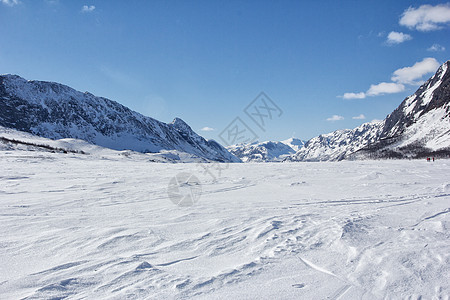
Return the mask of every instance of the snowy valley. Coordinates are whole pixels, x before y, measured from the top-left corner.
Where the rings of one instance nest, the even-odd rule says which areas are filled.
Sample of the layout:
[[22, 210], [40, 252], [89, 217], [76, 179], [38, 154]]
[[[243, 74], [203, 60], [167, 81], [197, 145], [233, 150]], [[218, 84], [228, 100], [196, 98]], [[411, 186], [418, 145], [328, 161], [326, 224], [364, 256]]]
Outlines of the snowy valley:
[[[450, 272], [450, 191], [448, 150], [449, 144], [449, 74], [447, 61], [436, 74], [383, 121], [364, 124], [352, 130], [342, 130], [322, 135], [305, 142], [294, 138], [281, 142], [267, 142], [231, 146], [226, 149], [212, 140], [204, 140], [179, 118], [168, 124], [143, 116], [107, 99], [76, 91], [59, 84], [30, 81], [11, 75], [0, 77], [0, 224], [0, 296], [7, 299], [256, 299], [448, 299], [450, 287], [447, 277]], [[190, 199], [195, 196], [195, 205], [175, 205], [173, 195]], [[419, 158], [425, 155], [435, 155], [437, 160], [399, 159], [393, 160], [384, 158]], [[263, 164], [227, 163], [243, 161]]]
[[450, 0], [420, 1], [200, 1], [0, 0], [0, 235], [0, 300], [255, 300], [450, 300]]

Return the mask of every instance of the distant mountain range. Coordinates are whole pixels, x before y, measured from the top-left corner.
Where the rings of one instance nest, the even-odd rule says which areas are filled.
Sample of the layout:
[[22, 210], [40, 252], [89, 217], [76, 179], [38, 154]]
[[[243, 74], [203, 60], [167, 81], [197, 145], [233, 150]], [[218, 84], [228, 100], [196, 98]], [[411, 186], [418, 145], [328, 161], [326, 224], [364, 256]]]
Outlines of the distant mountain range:
[[0, 126], [11, 128], [31, 133], [38, 136], [53, 139], [71, 138], [84, 140], [94, 144], [116, 150], [129, 150], [153, 153], [170, 150], [191, 154], [207, 160], [223, 162], [241, 162], [238, 158], [228, 152], [223, 146], [212, 140], [206, 140], [197, 134], [182, 120], [176, 117], [172, 123], [167, 124], [142, 115], [114, 101], [101, 97], [97, 97], [87, 92], [83, 93], [58, 83], [39, 81], [28, 81], [16, 75], [1, 75], [0, 80]]
[[287, 158], [291, 155], [295, 154], [298, 150], [302, 148], [305, 143], [306, 142], [296, 138], [291, 138], [285, 141], [277, 142], [270, 141], [262, 142], [256, 142], [248, 144], [239, 144], [226, 147], [231, 153], [238, 157], [244, 162], [271, 162], [282, 161]]
[[[185, 122], [177, 118], [171, 123], [167, 124], [142, 115], [112, 100], [77, 91], [67, 86], [58, 83], [38, 81], [28, 81], [16, 75], [0, 75], [0, 126], [30, 133], [50, 139], [64, 139], [68, 138], [84, 140], [93, 144], [116, 150], [130, 150], [146, 153], [164, 153], [156, 160], [187, 161], [209, 161], [229, 162], [312, 161], [335, 161], [348, 159], [421, 158], [429, 156], [442, 157], [450, 157], [450, 61], [448, 61], [412, 95], [408, 97], [390, 114], [382, 121], [362, 124], [354, 129], [339, 130], [317, 136], [306, 142], [295, 138], [279, 142], [270, 141], [235, 145], [225, 148], [213, 140], [206, 140], [194, 132]], [[11, 147], [16, 142], [4, 141]], [[22, 143], [22, 148], [31, 146]]]

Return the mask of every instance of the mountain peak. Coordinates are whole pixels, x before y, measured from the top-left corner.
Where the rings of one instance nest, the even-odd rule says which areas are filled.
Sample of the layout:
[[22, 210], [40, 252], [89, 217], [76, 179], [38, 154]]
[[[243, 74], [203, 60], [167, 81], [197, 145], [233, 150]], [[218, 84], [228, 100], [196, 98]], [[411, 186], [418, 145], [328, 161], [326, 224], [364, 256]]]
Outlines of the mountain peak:
[[20, 78], [24, 79], [18, 75], [12, 74], [6, 73], [8, 74], [0, 74], [1, 77], [12, 78]]
[[180, 118], [176, 117], [170, 124], [176, 129], [183, 132], [193, 132], [193, 131], [189, 125], [184, 121]]
[[446, 71], [449, 71], [450, 67], [450, 60], [447, 60], [446, 62], [442, 64], [438, 70], [438, 72], [440, 68], [441, 69], [446, 68]]
[[0, 76], [0, 80], [3, 81], [6, 79], [7, 81], [12, 82], [27, 82], [27, 80], [17, 75], [13, 74], [1, 74]]

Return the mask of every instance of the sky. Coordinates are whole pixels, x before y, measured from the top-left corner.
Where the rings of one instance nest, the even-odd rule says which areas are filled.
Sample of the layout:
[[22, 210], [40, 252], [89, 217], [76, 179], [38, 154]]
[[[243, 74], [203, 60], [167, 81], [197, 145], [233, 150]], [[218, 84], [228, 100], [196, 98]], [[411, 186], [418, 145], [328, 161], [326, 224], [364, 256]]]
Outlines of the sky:
[[261, 1], [216, 1], [210, 0], [182, 1], [48, 0], [0, 0], [0, 74], [16, 74], [30, 80], [54, 81], [116, 101], [141, 113], [164, 122], [170, 122], [176, 117], [183, 119], [201, 136], [218, 140], [237, 120], [253, 133], [258, 140], [282, 140], [292, 137], [307, 140], [320, 134], [346, 128], [353, 128], [363, 123], [383, 119], [435, 72], [439, 66], [450, 58], [450, 3], [443, 1]]

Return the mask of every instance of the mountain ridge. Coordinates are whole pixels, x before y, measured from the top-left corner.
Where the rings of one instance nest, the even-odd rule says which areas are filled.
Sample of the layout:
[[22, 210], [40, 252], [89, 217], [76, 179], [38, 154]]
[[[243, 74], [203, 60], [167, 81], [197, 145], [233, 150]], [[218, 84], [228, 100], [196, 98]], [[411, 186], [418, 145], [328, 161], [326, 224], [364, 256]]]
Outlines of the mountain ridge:
[[258, 162], [281, 161], [337, 161], [346, 159], [415, 158], [430, 156], [449, 157], [450, 150], [450, 60], [439, 67], [435, 74], [419, 87], [415, 93], [405, 98], [396, 109], [381, 121], [364, 123], [353, 129], [345, 129], [319, 135], [306, 142], [293, 138], [279, 142], [270, 141], [257, 143], [234, 145], [225, 148], [213, 140], [207, 140], [195, 133], [187, 123], [178, 118], [167, 124], [142, 115], [112, 100], [95, 96], [88, 92], [82, 93], [62, 84], [42, 81], [28, 81], [17, 75], [0, 75], [0, 125], [28, 132], [52, 139], [73, 138], [82, 139], [97, 145], [117, 150], [132, 150], [141, 152], [182, 151], [209, 160], [224, 162]]
[[[333, 161], [361, 159], [410, 158], [421, 158], [429, 156], [444, 157], [450, 157], [450, 60], [439, 67], [435, 74], [422, 84], [415, 93], [405, 98], [398, 107], [383, 120], [364, 123], [353, 129], [344, 129], [322, 134], [296, 146], [289, 143], [291, 139], [281, 142], [271, 141], [260, 143], [233, 145], [226, 148], [245, 162], [286, 161]], [[274, 151], [280, 143], [289, 144], [296, 153], [283, 152], [281, 147]]]
[[291, 146], [285, 143], [281, 142], [265, 141], [267, 142], [255, 142], [248, 144], [240, 144], [228, 146], [227, 149], [234, 155], [239, 158], [244, 162], [271, 162], [282, 161], [286, 157], [296, 152]]
[[365, 123], [353, 129], [339, 130], [313, 138], [306, 143], [304, 147], [291, 156], [284, 160], [289, 161], [316, 161], [329, 160], [333, 161], [346, 159], [411, 158], [419, 158], [430, 156], [449, 157], [450, 151], [450, 60], [442, 64], [433, 76], [420, 86], [414, 94], [407, 97], [401, 102], [399, 106], [382, 121], [373, 123]]
[[223, 162], [239, 162], [240, 160], [230, 153], [218, 143], [212, 140], [207, 140], [197, 134], [181, 119], [175, 118], [173, 122], [167, 124], [133, 111], [115, 101], [102, 97], [98, 97], [88, 92], [81, 92], [61, 83], [31, 80], [27, 80], [17, 75], [0, 75], [0, 125], [52, 139], [74, 138], [85, 140], [91, 143], [116, 150], [131, 150], [141, 152], [157, 153], [163, 150], [176, 150], [192, 154], [209, 160]]

